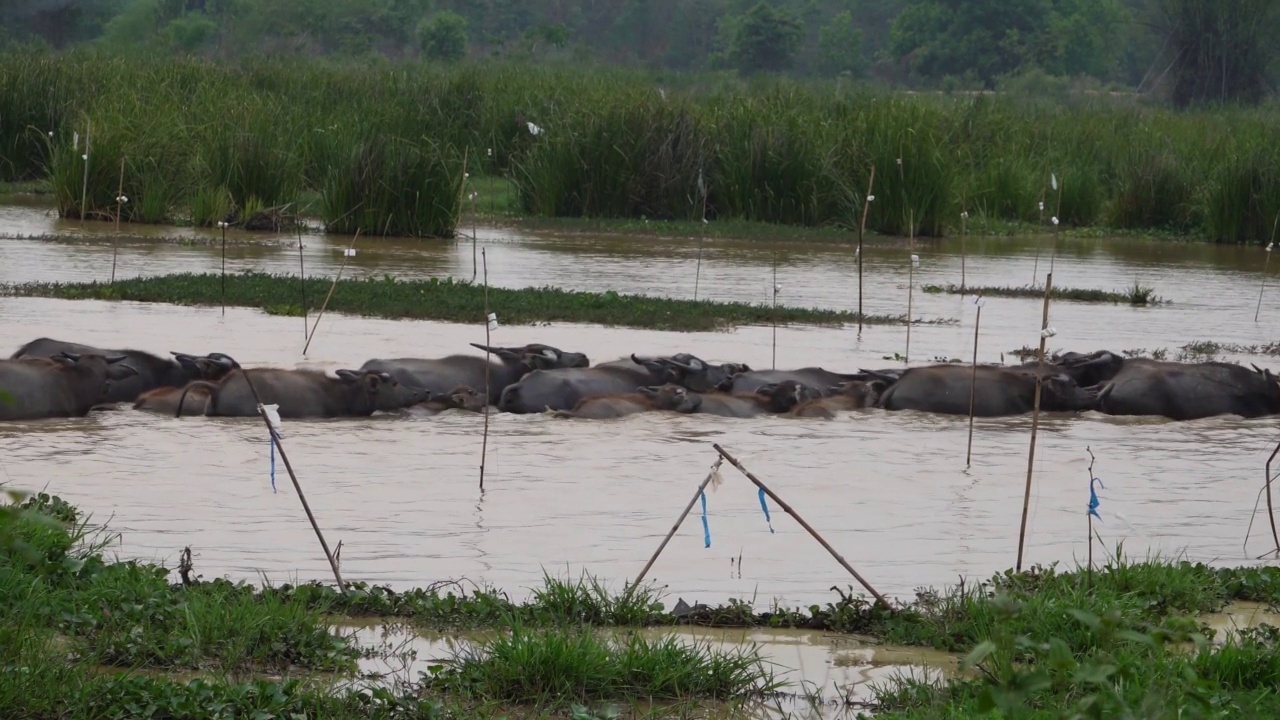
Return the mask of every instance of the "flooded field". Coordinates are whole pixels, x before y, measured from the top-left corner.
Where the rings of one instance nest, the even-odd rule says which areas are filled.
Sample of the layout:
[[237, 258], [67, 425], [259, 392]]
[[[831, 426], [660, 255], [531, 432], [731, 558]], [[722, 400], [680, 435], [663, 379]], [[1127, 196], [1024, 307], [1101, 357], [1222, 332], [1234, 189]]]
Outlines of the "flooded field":
[[[482, 417], [462, 414], [285, 423], [284, 444], [331, 546], [341, 541], [344, 577], [404, 587], [461, 577], [498, 586], [517, 598], [547, 574], [596, 573], [616, 588], [639, 571], [716, 457], [711, 442], [722, 444], [790, 504], [881, 592], [908, 599], [917, 587], [988, 575], [1014, 565], [1031, 417], [976, 420], [973, 467], [965, 470], [966, 418], [863, 410], [835, 420], [644, 415], [614, 421], [568, 421], [539, 416], [492, 416], [484, 496], [478, 490]], [[0, 426], [1, 479], [16, 487], [58, 493], [123, 534], [120, 555], [175, 562], [183, 546], [191, 545], [198, 573], [259, 581], [324, 580], [330, 573], [282, 466], [271, 489], [267, 435], [259, 420], [158, 417], [125, 409], [77, 419]], [[1267, 548], [1260, 514], [1248, 549], [1241, 546], [1276, 433], [1276, 420], [1223, 417], [1183, 423], [1090, 414], [1041, 418], [1027, 543], [1027, 563], [1084, 561], [1089, 449], [1097, 456], [1102, 522], [1094, 524], [1107, 546], [1233, 565], [1249, 562]], [[305, 358], [302, 320], [246, 310], [36, 299], [0, 298], [0, 347], [6, 354], [39, 335], [154, 352], [226, 352], [246, 365], [356, 368], [369, 357], [444, 356], [484, 340], [479, 307], [476, 326], [326, 316]], [[1264, 251], [1148, 242], [1094, 241], [1065, 244], [1055, 263], [1055, 285], [1119, 290], [1139, 280], [1173, 303], [1150, 308], [1058, 302], [1051, 309], [1052, 349], [1176, 348], [1195, 339], [1256, 345], [1276, 339], [1278, 287], [1253, 323]], [[772, 534], [751, 485], [726, 466], [724, 485], [707, 494], [711, 547], [704, 549], [700, 519], [691, 515], [650, 575], [689, 602], [717, 602], [733, 597], [798, 604], [824, 603], [852, 580], [794, 521], [772, 505]], [[492, 283], [692, 297], [696, 240], [600, 237], [481, 228]], [[699, 297], [766, 303], [776, 249], [781, 304], [856, 308], [856, 261], [849, 247], [707, 241]], [[110, 227], [62, 223], [38, 207], [0, 207], [0, 235], [62, 234], [62, 239], [0, 239], [0, 282], [108, 279], [112, 255]], [[693, 352], [705, 358], [770, 366], [771, 328], [700, 335], [552, 324], [544, 327], [499, 327], [494, 344], [546, 343], [587, 353], [596, 363], [629, 353]], [[904, 347], [904, 326], [838, 330], [778, 329], [778, 367], [818, 365], [841, 371], [892, 366]], [[347, 274], [471, 277], [471, 242], [363, 242]], [[208, 231], [130, 228], [120, 242], [118, 276], [218, 269], [218, 246], [149, 241], [147, 234], [216, 238]], [[957, 325], [912, 328], [912, 365], [940, 356], [971, 358], [975, 310], [969, 298], [920, 293], [912, 301], [916, 317], [955, 317]], [[991, 298], [983, 310], [979, 360], [998, 361], [1002, 352], [1039, 342], [1040, 302]], [[1036, 265], [1034, 239], [969, 241], [969, 284], [1026, 285]], [[903, 314], [907, 300], [907, 252], [899, 247], [868, 250], [864, 293], [868, 312]], [[228, 247], [228, 269], [297, 273], [298, 251], [290, 237]], [[958, 241], [920, 243], [916, 284], [960, 282]], [[306, 236], [307, 273], [333, 275], [347, 239]], [[1038, 267], [1043, 280], [1051, 243], [1046, 238]], [[1276, 368], [1273, 358], [1228, 356]]]

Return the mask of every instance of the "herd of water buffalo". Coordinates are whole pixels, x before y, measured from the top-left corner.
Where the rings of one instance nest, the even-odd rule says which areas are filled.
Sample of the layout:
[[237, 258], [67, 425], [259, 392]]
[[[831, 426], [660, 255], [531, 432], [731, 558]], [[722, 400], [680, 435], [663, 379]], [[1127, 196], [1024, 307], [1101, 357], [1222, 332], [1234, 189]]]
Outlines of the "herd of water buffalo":
[[130, 402], [137, 409], [176, 415], [251, 416], [258, 414], [255, 395], [286, 418], [331, 418], [410, 409], [437, 412], [452, 409], [480, 412], [492, 407], [511, 413], [551, 413], [563, 417], [614, 418], [648, 410], [740, 417], [771, 414], [805, 417], [833, 417], [837, 412], [865, 408], [969, 415], [988, 417], [1025, 414], [1034, 408], [1037, 378], [1041, 378], [1040, 408], [1046, 412], [1094, 410], [1111, 415], [1152, 415], [1184, 420], [1229, 414], [1252, 418], [1280, 413], [1280, 377], [1265, 369], [1220, 362], [1184, 363], [1125, 357], [1112, 352], [1062, 353], [1045, 361], [1010, 366], [949, 364], [840, 373], [814, 367], [791, 370], [754, 370], [741, 363], [711, 363], [689, 354], [649, 357], [635, 355], [592, 366], [586, 355], [539, 344], [506, 348], [472, 344], [490, 356], [457, 354], [435, 359], [373, 359], [357, 370], [338, 370], [333, 377], [315, 370], [244, 368], [226, 354], [158, 356], [137, 350], [108, 350], [43, 337], [21, 347], [9, 360], [0, 360], [0, 420], [85, 416], [93, 409]]

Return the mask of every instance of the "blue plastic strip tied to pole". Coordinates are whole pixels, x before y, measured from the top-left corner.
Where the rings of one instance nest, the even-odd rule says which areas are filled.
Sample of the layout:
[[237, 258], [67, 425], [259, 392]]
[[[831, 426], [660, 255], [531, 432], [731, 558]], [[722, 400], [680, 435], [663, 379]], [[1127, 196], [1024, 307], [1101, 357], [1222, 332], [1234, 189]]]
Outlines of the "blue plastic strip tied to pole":
[[767, 506], [765, 489], [760, 488], [758, 492], [759, 500], [762, 509], [771, 533], [774, 534], [775, 532], [774, 528], [772, 527], [770, 514]]
[[704, 531], [704, 548], [711, 548], [711, 539], [709, 529], [707, 510], [707, 501], [705, 491], [701, 491], [700, 496], [701, 500], [702, 514], [701, 518]]

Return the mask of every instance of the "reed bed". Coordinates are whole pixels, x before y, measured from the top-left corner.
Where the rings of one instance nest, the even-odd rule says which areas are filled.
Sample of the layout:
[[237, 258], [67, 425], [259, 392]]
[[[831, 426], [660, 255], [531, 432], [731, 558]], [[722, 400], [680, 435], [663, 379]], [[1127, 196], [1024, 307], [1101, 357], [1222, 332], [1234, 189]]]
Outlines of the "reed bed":
[[[684, 331], [708, 331], [748, 325], [793, 325], [840, 326], [858, 322], [857, 313], [824, 309], [671, 299], [609, 292], [595, 293], [546, 287], [516, 289], [490, 288], [489, 307], [507, 323], [576, 322], [612, 326]], [[339, 279], [328, 306], [331, 311], [374, 317], [469, 322], [482, 305], [484, 289], [480, 284], [450, 279], [406, 281], [391, 278]], [[1, 287], [0, 293], [21, 296], [173, 303], [184, 305], [219, 306], [223, 300], [220, 274], [176, 274], [104, 282], [74, 283], [32, 283]], [[226, 305], [259, 308], [279, 315], [302, 315], [300, 283], [296, 276], [247, 273], [226, 275]], [[306, 298], [325, 298], [333, 281], [327, 277], [307, 277]], [[896, 324], [905, 321], [902, 317], [869, 315], [862, 322], [869, 324]], [[952, 324], [954, 319], [915, 320], [920, 324]]]
[[[1012, 96], [890, 93], [823, 83], [781, 80], [746, 83], [716, 75], [651, 77], [640, 72], [483, 62], [452, 67], [371, 59], [337, 63], [325, 59], [258, 58], [226, 63], [197, 59], [120, 59], [81, 49], [63, 55], [0, 54], [0, 182], [50, 178], [65, 216], [103, 217], [114, 211], [121, 157], [126, 160], [124, 194], [147, 207], [127, 209], [126, 220], [188, 219], [203, 224], [296, 203], [305, 192], [324, 196], [322, 214], [333, 229], [450, 237], [460, 209], [462, 173], [512, 179], [523, 211], [542, 217], [700, 219], [699, 172], [708, 187], [707, 212], [712, 220], [746, 220], [809, 227], [853, 228], [872, 165], [878, 170], [867, 228], [882, 234], [905, 235], [914, 215], [916, 236], [945, 235], [966, 209], [976, 221], [1048, 222], [1057, 198], [1039, 210], [1051, 173], [1062, 181], [1060, 221], [1070, 226], [1197, 235], [1223, 242], [1267, 243], [1280, 206], [1280, 154], [1270, 140], [1280, 127], [1274, 108], [1172, 112], [1129, 97], [1075, 96], [1053, 102]], [[97, 150], [91, 150], [86, 209], [78, 207], [85, 173], [75, 145], [92, 124]]]
[[[1082, 302], [1126, 304], [1143, 306], [1167, 304], [1171, 302], [1156, 295], [1152, 287], [1136, 284], [1123, 290], [1111, 291], [1099, 289], [1083, 288], [1054, 287], [1051, 292], [1053, 299]], [[1043, 298], [1045, 290], [1031, 285], [1006, 287], [996, 286], [972, 286], [962, 287], [956, 284], [936, 285], [924, 285], [922, 291], [932, 294], [951, 294], [1016, 298]]]

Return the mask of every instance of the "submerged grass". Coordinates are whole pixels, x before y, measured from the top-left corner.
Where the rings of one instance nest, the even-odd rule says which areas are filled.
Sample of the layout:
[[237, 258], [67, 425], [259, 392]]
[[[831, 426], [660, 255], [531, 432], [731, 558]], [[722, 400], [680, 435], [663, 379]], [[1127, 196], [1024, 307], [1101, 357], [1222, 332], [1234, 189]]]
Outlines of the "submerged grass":
[[651, 640], [636, 632], [612, 636], [581, 627], [532, 630], [517, 625], [498, 638], [457, 651], [451, 661], [438, 669], [425, 683], [428, 689], [489, 700], [529, 705], [560, 704], [601, 700], [723, 700], [759, 697], [778, 691], [780, 685], [752, 647], [724, 652], [704, 643], [690, 644], [671, 636]]
[[[672, 299], [614, 293], [593, 293], [547, 287], [518, 289], [489, 288], [489, 309], [510, 325], [549, 322], [599, 323], [603, 325], [683, 331], [701, 331], [762, 324], [840, 326], [858, 321], [856, 312]], [[483, 316], [484, 289], [480, 284], [450, 279], [406, 281], [390, 277], [339, 280], [328, 305], [330, 311], [376, 317], [471, 322]], [[214, 306], [222, 302], [220, 274], [177, 274], [122, 280], [113, 283], [34, 283], [5, 286], [0, 292], [11, 295], [79, 299], [116, 300]], [[226, 276], [226, 304], [259, 308], [278, 314], [302, 314], [299, 279], [295, 276], [248, 273]], [[322, 277], [308, 277], [306, 297], [318, 300], [326, 295], [333, 281]], [[896, 324], [902, 318], [870, 315], [863, 320], [869, 324]], [[918, 322], [944, 324], [954, 320], [927, 320]]]
[[[1051, 298], [1083, 302], [1106, 303], [1120, 303], [1134, 305], [1158, 305], [1167, 304], [1171, 302], [1155, 295], [1154, 288], [1136, 284], [1126, 289], [1117, 291], [1061, 287], [1054, 286], [1051, 293]], [[956, 284], [938, 285], [929, 284], [922, 287], [923, 292], [934, 294], [956, 294], [995, 297], [1020, 298], [1044, 298], [1044, 288], [1029, 285], [1013, 287], [983, 286], [970, 286], [962, 287]]]

